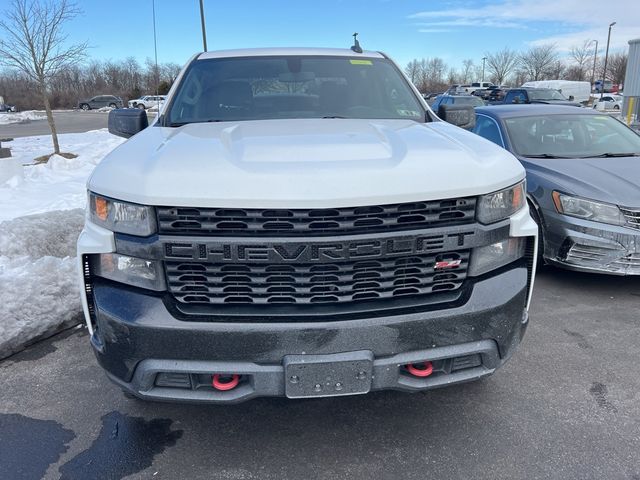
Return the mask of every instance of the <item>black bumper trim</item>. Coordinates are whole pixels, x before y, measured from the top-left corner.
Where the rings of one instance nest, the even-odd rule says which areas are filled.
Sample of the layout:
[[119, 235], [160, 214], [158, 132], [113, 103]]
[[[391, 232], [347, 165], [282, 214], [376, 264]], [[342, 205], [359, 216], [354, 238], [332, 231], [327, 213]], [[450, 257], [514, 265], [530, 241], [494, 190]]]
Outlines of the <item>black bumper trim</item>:
[[[107, 376], [124, 390], [142, 399], [157, 401], [176, 401], [192, 403], [236, 403], [263, 396], [285, 396], [284, 365], [261, 365], [250, 362], [224, 362], [159, 360], [151, 359], [142, 361], [138, 366], [131, 382], [125, 382], [111, 374]], [[436, 388], [475, 380], [492, 374], [500, 364], [500, 360], [496, 343], [489, 340], [403, 353], [389, 357], [374, 360], [371, 390], [395, 390], [413, 392]], [[248, 376], [251, 380], [230, 391], [200, 390], [155, 386], [156, 374], [165, 372], [190, 374], [233, 373]], [[440, 375], [424, 378], [410, 377], [401, 373], [400, 365], [466, 356], [476, 354], [481, 356], [483, 362], [480, 366]]]

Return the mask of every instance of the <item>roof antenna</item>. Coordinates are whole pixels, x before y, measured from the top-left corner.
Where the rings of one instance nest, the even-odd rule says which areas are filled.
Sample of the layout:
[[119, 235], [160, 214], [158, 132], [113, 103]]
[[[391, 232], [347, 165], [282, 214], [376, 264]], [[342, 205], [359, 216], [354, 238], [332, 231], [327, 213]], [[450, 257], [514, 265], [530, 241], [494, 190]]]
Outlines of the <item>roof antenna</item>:
[[357, 37], [359, 34], [358, 33], [354, 33], [352, 36], [354, 37], [354, 44], [355, 45], [351, 46], [351, 50], [357, 53], [363, 53], [363, 51], [361, 47], [357, 38]]

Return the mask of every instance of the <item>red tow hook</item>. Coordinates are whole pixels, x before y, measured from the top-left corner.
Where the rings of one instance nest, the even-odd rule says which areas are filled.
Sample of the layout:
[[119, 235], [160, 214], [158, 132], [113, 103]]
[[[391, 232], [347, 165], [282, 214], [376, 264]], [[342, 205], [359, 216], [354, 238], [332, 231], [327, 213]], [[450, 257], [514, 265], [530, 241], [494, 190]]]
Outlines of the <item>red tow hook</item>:
[[234, 389], [239, 383], [239, 375], [235, 374], [231, 375], [223, 374], [214, 374], [213, 377], [212, 384], [213, 388], [219, 391], [226, 391]]
[[415, 364], [407, 364], [406, 367], [408, 372], [414, 376], [419, 377], [426, 377], [430, 376], [433, 372], [433, 366], [431, 361], [424, 362]]

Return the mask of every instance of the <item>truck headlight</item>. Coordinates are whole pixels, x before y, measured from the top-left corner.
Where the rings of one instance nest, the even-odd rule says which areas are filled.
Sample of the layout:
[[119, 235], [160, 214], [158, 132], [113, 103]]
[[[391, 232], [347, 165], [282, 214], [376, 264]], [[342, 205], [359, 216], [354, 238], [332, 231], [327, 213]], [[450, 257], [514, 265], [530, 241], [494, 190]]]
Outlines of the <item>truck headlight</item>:
[[554, 204], [558, 213], [597, 222], [625, 226], [626, 220], [618, 206], [594, 201], [562, 194], [556, 191], [552, 191], [552, 196]]
[[118, 282], [138, 287], [157, 291], [161, 291], [166, 289], [164, 278], [158, 261], [149, 260], [112, 253], [96, 255], [92, 257], [92, 271], [95, 275]]
[[525, 191], [525, 185], [524, 181], [511, 187], [489, 194], [481, 196], [479, 199], [477, 214], [478, 221], [484, 224], [491, 224], [509, 217], [525, 206], [526, 202]]
[[475, 248], [472, 252], [468, 272], [469, 276], [478, 276], [506, 265], [515, 261], [524, 256], [526, 237], [512, 237], [505, 240], [486, 246]]
[[156, 232], [156, 222], [153, 209], [152, 207], [144, 206], [120, 201], [101, 196], [89, 191], [89, 210], [90, 220], [94, 223], [114, 232], [146, 237]]

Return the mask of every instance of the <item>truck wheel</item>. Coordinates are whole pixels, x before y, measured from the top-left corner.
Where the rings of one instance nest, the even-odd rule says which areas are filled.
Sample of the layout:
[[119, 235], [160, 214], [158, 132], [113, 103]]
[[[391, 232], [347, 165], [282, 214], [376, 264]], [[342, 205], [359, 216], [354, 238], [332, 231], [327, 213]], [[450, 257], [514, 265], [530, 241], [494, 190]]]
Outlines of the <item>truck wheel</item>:
[[86, 111], [90, 110], [90, 106], [87, 104], [83, 104], [79, 107], [83, 110]]
[[145, 105], [141, 103], [139, 104], [137, 104], [136, 107], [142, 110], [145, 110]]

